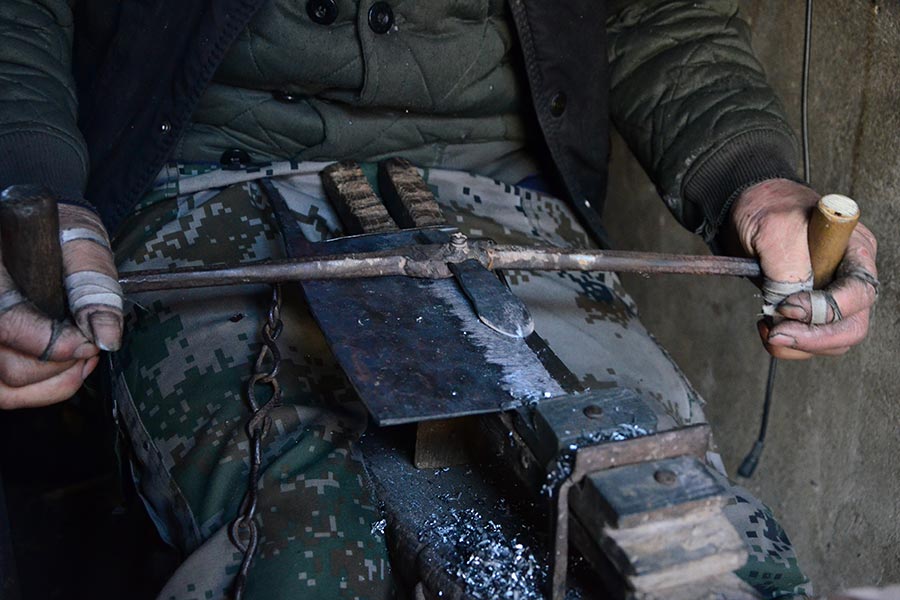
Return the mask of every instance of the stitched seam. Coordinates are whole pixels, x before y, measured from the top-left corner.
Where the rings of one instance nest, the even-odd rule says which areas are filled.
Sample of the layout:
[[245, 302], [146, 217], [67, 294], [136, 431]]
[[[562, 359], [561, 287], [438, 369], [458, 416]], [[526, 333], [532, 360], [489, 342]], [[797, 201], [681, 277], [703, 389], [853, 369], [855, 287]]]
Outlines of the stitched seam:
[[120, 413], [130, 412], [131, 420], [123, 415], [123, 418], [137, 424], [140, 428], [138, 432], [141, 438], [152, 447], [147, 450], [149, 462], [153, 463], [151, 470], [164, 474], [167, 479], [167, 490], [172, 492], [175, 501], [172, 506], [180, 512], [184, 512], [181, 518], [186, 518], [190, 525], [189, 539], [184, 540], [188, 545], [190, 549], [198, 547], [203, 541], [196, 518], [190, 505], [171, 473], [159, 460], [159, 450], [140, 418], [130, 390], [124, 381], [124, 376], [121, 372], [121, 368], [117, 360], [111, 359], [113, 373], [116, 380], [115, 385], [120, 391], [120, 400], [124, 400], [125, 407], [122, 402], [116, 402]]

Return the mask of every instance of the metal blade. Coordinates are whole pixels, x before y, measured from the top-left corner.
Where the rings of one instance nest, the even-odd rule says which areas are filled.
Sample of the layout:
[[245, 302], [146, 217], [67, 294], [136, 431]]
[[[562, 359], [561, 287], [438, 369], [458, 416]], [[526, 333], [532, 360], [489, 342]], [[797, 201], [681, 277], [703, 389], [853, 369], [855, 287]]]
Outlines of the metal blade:
[[534, 332], [534, 322], [529, 311], [522, 301], [514, 294], [492, 273], [475, 260], [470, 259], [462, 262], [448, 265], [466, 296], [470, 301], [479, 319], [490, 328], [504, 335], [516, 338], [526, 338]]

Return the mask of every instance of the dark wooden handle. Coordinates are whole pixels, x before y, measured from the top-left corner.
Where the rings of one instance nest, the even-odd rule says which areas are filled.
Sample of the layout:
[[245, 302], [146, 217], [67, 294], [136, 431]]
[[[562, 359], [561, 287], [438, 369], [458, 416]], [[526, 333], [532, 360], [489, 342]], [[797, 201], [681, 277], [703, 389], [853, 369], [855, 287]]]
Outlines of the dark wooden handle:
[[808, 231], [808, 241], [813, 269], [815, 290], [825, 287], [831, 280], [846, 251], [850, 237], [859, 219], [859, 208], [853, 200], [845, 196], [831, 194], [820, 198], [811, 218]]
[[15, 185], [0, 193], [0, 235], [3, 263], [22, 293], [40, 310], [53, 319], [64, 319], [67, 313], [66, 295], [63, 284], [62, 262], [59, 238], [59, 220], [56, 200], [50, 191], [43, 187], [26, 185]]

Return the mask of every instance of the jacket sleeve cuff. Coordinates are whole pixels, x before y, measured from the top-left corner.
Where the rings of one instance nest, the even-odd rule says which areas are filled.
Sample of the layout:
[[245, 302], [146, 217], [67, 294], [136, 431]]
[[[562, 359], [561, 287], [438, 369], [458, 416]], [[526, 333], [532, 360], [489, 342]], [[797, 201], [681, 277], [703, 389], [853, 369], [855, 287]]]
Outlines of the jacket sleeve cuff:
[[29, 130], [8, 132], [0, 136], [0, 191], [11, 185], [24, 184], [45, 186], [55, 193], [61, 202], [75, 204], [93, 209], [83, 198], [87, 175], [87, 167], [82, 154], [74, 143], [48, 132]]
[[772, 179], [786, 179], [801, 182], [794, 166], [795, 146], [792, 138], [781, 131], [768, 129], [746, 132], [732, 138], [710, 152], [695, 163], [683, 181], [682, 192], [684, 200], [698, 206], [703, 216], [703, 224], [699, 232], [715, 251], [717, 247], [716, 238], [730, 211], [732, 205], [744, 190], [758, 183]]

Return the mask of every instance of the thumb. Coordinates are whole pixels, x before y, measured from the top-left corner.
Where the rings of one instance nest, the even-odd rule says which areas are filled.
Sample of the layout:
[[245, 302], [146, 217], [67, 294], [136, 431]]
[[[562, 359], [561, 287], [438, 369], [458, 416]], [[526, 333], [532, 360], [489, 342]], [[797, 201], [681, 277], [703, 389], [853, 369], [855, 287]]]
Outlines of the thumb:
[[117, 350], [120, 346], [123, 327], [123, 295], [117, 279], [117, 273], [108, 237], [104, 228], [98, 217], [86, 209], [76, 206], [60, 204], [59, 208], [60, 240], [62, 245], [63, 267], [70, 309], [80, 330], [102, 350]]

